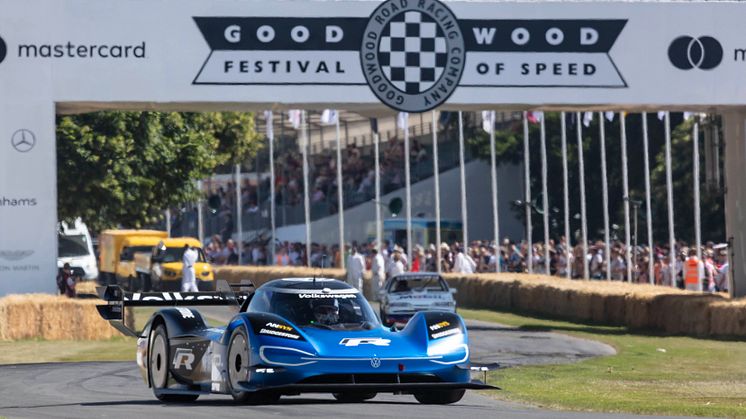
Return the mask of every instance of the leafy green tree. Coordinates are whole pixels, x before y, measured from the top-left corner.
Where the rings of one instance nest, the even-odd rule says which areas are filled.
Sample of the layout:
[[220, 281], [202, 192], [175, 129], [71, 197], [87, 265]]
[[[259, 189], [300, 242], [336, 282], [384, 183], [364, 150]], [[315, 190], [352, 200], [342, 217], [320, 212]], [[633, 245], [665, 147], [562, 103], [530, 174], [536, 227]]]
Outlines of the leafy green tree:
[[209, 176], [220, 166], [242, 162], [255, 155], [261, 145], [261, 137], [256, 133], [253, 115], [248, 113], [170, 113], [148, 112], [98, 112], [87, 114], [59, 117], [57, 123], [57, 140], [58, 208], [60, 220], [70, 220], [80, 216], [94, 230], [117, 226], [137, 228], [155, 222], [165, 209], [196, 200], [198, 194], [194, 181]]

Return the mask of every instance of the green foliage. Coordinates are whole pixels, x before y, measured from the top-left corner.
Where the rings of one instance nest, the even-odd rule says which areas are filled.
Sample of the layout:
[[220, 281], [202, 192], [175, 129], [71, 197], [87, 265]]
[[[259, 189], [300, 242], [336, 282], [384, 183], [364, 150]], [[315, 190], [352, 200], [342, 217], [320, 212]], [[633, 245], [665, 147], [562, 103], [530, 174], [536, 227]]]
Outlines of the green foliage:
[[[680, 113], [672, 116], [672, 144], [676, 238], [693, 242], [693, 175], [691, 123], [684, 121]], [[603, 237], [603, 211], [599, 115], [596, 113], [590, 127], [582, 127], [589, 239]], [[653, 235], [656, 242], [667, 242], [668, 234], [664, 150], [665, 141], [663, 124], [654, 113], [648, 115], [652, 199]], [[559, 113], [546, 113], [549, 205], [557, 210], [550, 212], [551, 235], [558, 238], [564, 231], [561, 137]], [[619, 113], [612, 122], [605, 121], [607, 174], [609, 197], [610, 224], [618, 226], [611, 235], [624, 239], [624, 200], [623, 196]], [[643, 201], [638, 214], [638, 242], [646, 242], [644, 167], [641, 114], [630, 114], [626, 119], [629, 184], [631, 199]], [[577, 126], [568, 114], [567, 127], [568, 170], [571, 234], [578, 238], [580, 226], [580, 201]], [[723, 192], [716, 190], [707, 190], [701, 184], [702, 240], [724, 241], [724, 223]], [[496, 132], [496, 151], [498, 164], [523, 164], [523, 133], [522, 122], [518, 121]], [[539, 124], [530, 124], [530, 155], [532, 201], [541, 206], [541, 190], [540, 131]], [[490, 161], [489, 138], [482, 130], [470, 133], [468, 142], [472, 150], [479, 158]], [[704, 140], [700, 134], [700, 162], [704, 173]], [[542, 216], [534, 211], [533, 226], [541, 226]], [[534, 228], [534, 239], [541, 240], [543, 236], [542, 228]], [[517, 207], [515, 213], [520, 219], [524, 218], [524, 211]], [[522, 172], [514, 181], [523, 183]], [[632, 218], [631, 229], [635, 225]]]
[[137, 228], [156, 221], [164, 209], [195, 200], [197, 196], [195, 181], [211, 174], [219, 166], [243, 161], [254, 155], [261, 146], [260, 138], [256, 133], [252, 114], [242, 113], [168, 113], [146, 112], [100, 112], [88, 114], [59, 117], [57, 123], [58, 218], [65, 221], [80, 217], [94, 230], [117, 226]]

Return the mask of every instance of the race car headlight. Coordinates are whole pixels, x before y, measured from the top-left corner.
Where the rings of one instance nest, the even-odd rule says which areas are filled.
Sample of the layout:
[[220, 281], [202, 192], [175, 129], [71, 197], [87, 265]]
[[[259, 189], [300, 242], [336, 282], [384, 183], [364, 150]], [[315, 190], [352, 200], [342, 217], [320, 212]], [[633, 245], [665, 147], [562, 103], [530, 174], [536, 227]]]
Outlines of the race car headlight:
[[408, 303], [400, 302], [393, 302], [395, 303], [390, 303], [389, 306], [391, 308], [403, 308], [412, 306]]
[[456, 304], [453, 302], [447, 301], [445, 302], [436, 302], [435, 301], [434, 306], [439, 307], [450, 307]]

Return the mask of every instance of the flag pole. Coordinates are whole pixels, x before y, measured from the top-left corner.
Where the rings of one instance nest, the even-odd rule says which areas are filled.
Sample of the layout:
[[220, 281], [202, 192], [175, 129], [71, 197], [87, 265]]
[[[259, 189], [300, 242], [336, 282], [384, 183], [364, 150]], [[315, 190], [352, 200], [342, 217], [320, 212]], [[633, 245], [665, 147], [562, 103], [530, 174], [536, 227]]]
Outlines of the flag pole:
[[566, 260], [566, 279], [572, 279], [572, 268], [570, 264], [571, 257], [571, 253], [570, 249], [571, 245], [570, 228], [569, 201], [568, 161], [567, 154], [566, 116], [566, 112], [561, 112], [561, 139], [562, 159], [563, 181], [563, 194], [564, 216], [564, 231], [566, 242], [564, 248]]
[[653, 257], [654, 253], [653, 244], [652, 216], [651, 201], [651, 190], [650, 179], [648, 135], [648, 131], [647, 112], [642, 112], [642, 123], [643, 135], [645, 182], [646, 204], [646, 220], [648, 240], [649, 257], [648, 260], [648, 268], [649, 284], [655, 284], [654, 271], [654, 262]]
[[605, 241], [604, 253], [606, 269], [606, 279], [611, 280], [610, 242], [610, 236], [609, 231], [610, 227], [609, 214], [608, 181], [606, 155], [605, 121], [603, 112], [599, 112], [600, 147], [601, 159], [602, 192], [604, 228], [604, 243]]
[[274, 163], [274, 144], [273, 121], [273, 115], [272, 111], [268, 111], [266, 115], [266, 129], [269, 145], [270, 180], [270, 213], [271, 235], [270, 251], [271, 261], [268, 265], [272, 265], [275, 264], [276, 258], [276, 197], [275, 185], [276, 179]]
[[500, 235], [499, 228], [498, 205], [498, 191], [497, 174], [496, 161], [495, 138], [495, 111], [489, 111], [489, 118], [490, 127], [489, 131], [490, 139], [491, 175], [493, 220], [493, 232], [495, 247], [493, 250], [495, 253], [495, 258], [496, 264], [495, 271], [499, 274], [501, 270], [500, 261]]
[[[339, 115], [335, 110], [336, 128], [336, 138], [337, 178], [338, 200], [338, 221], [339, 243], [339, 248], [344, 249], [345, 240], [344, 239], [344, 200], [342, 169], [341, 141], [340, 128]], [[340, 268], [345, 269], [345, 257], [340, 257]]]
[[626, 122], [626, 112], [620, 112], [620, 128], [622, 163], [622, 171], [624, 210], [625, 234], [625, 250], [626, 282], [633, 282], [632, 273], [631, 244], [630, 201], [629, 191], [628, 170], [627, 145]]
[[381, 204], [380, 173], [379, 150], [379, 145], [380, 139], [379, 134], [376, 132], [373, 133], [374, 149], [374, 161], [375, 169], [374, 167], [375, 180], [376, 224], [376, 248], [380, 254], [382, 250], [382, 221]]
[[436, 111], [432, 110], [432, 133], [433, 155], [434, 191], [435, 220], [436, 226], [436, 254], [437, 272], [441, 273], [442, 269], [441, 260], [442, 260], [441, 241], [441, 228], [440, 197], [440, 186], [438, 154], [437, 125]]
[[411, 269], [412, 263], [412, 213], [411, 190], [410, 158], [409, 129], [409, 115], [407, 114], [404, 116], [406, 120], [403, 127], [404, 131], [405, 177], [406, 211], [407, 243], [407, 258], [408, 270]]
[[[237, 244], [238, 264], [242, 265], [242, 255], [243, 231], [242, 214], [241, 191], [241, 164], [235, 164], [235, 181], [236, 203], [236, 227], [237, 231], [236, 238]], [[257, 188], [260, 186], [257, 183]], [[257, 172], [258, 174], [258, 168], [256, 168]]]
[[468, 254], [468, 250], [469, 245], [468, 238], [468, 215], [467, 204], [464, 157], [465, 152], [464, 145], [464, 138], [463, 115], [462, 111], [458, 111], [459, 133], [459, 158], [460, 180], [461, 209], [463, 226], [463, 244], [464, 254]]
[[[310, 267], [311, 259], [311, 224], [309, 190], [309, 174], [308, 151], [308, 136], [306, 122], [306, 110], [301, 110], [301, 144], [303, 164], [304, 205], [305, 225], [306, 251], [306, 263], [307, 267]], [[343, 259], [343, 253], [341, 253], [341, 259]], [[339, 252], [343, 252], [342, 248]]]
[[584, 156], [582, 133], [582, 124], [581, 113], [577, 112], [576, 116], [577, 120], [577, 142], [578, 150], [579, 172], [580, 193], [581, 203], [581, 227], [583, 267], [583, 278], [587, 280], [589, 279], [589, 269], [587, 256], [588, 252], [587, 220], [586, 207], [585, 175], [584, 172], [584, 163], [583, 154]]
[[533, 264], [532, 233], [532, 227], [531, 216], [532, 212], [531, 205], [530, 167], [529, 140], [528, 113], [524, 111], [523, 116], [524, 151], [524, 166], [525, 200], [524, 204], [525, 208], [526, 224], [527, 257], [526, 259], [527, 269], [528, 273], [533, 273]]
[[676, 269], [676, 255], [675, 242], [674, 219], [673, 196], [672, 174], [671, 153], [671, 139], [670, 116], [670, 112], [666, 111], [664, 123], [665, 127], [665, 153], [666, 175], [667, 206], [668, 214], [669, 242], [669, 266], [671, 286], [675, 288], [677, 286], [675, 277]]
[[698, 260], [702, 262], [701, 243], [701, 219], [700, 196], [700, 184], [699, 180], [700, 176], [699, 141], [699, 123], [696, 116], [694, 117], [693, 132], [693, 158], [694, 174], [693, 172], [694, 202], [695, 242]]
[[544, 232], [544, 264], [545, 274], [551, 274], [550, 268], [549, 233], [549, 215], [548, 192], [548, 168], [546, 144], [546, 135], [545, 116], [542, 111], [540, 125], [541, 158], [542, 170], [542, 201]]

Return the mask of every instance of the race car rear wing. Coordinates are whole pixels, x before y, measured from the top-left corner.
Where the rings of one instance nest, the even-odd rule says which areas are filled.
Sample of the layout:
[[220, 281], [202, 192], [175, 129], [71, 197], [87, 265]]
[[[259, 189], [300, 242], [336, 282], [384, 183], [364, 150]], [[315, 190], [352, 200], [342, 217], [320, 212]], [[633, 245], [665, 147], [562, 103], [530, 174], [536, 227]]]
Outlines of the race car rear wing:
[[[217, 285], [223, 291], [207, 292], [126, 292], [116, 285], [112, 285], [97, 288], [100, 298], [105, 300], [108, 304], [96, 305], [97, 309], [101, 317], [111, 323], [113, 327], [128, 336], [138, 336], [137, 332], [128, 326], [126, 320], [126, 307], [197, 306], [236, 306], [241, 307], [247, 301], [253, 293], [253, 284], [231, 284], [223, 283]], [[248, 287], [248, 291], [233, 292], [232, 288], [244, 289]]]

